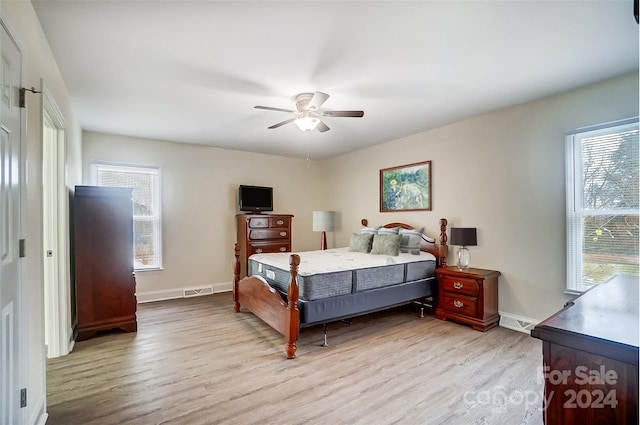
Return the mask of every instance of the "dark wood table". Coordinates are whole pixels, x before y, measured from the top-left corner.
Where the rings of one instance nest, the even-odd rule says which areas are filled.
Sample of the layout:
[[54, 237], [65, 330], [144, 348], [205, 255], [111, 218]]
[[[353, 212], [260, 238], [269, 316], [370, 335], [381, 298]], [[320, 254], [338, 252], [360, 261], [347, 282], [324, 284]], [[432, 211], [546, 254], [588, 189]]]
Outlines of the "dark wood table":
[[545, 425], [561, 424], [620, 425], [638, 424], [638, 375], [639, 351], [638, 276], [618, 276], [609, 282], [596, 286], [566, 305], [564, 309], [539, 324], [531, 331], [531, 335], [543, 341], [543, 367], [541, 374], [545, 379], [544, 410]]

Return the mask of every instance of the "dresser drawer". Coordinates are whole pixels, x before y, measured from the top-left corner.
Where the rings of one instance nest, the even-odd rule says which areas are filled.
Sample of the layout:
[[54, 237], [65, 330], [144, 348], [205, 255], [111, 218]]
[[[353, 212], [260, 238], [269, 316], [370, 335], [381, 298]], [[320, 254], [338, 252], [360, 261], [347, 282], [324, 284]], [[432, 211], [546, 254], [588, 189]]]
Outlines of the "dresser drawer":
[[267, 243], [261, 244], [249, 244], [249, 255], [255, 254], [266, 253], [290, 252], [290, 243]]
[[249, 232], [249, 240], [259, 240], [282, 239], [289, 239], [289, 233], [288, 229], [256, 229], [258, 230], [251, 229]]
[[268, 228], [270, 224], [270, 218], [268, 217], [252, 217], [254, 218], [250, 218], [247, 222], [249, 228]]
[[474, 297], [478, 296], [479, 292], [479, 287], [477, 281], [473, 279], [459, 277], [453, 276], [440, 276], [438, 279], [438, 284], [442, 286], [443, 291], [466, 295]]
[[477, 314], [477, 299], [475, 298], [462, 295], [453, 294], [445, 292], [442, 300], [439, 301], [444, 309], [453, 312], [463, 315], [473, 317]]
[[269, 220], [269, 227], [274, 228], [289, 228], [290, 226], [290, 218], [288, 217], [270, 217]]

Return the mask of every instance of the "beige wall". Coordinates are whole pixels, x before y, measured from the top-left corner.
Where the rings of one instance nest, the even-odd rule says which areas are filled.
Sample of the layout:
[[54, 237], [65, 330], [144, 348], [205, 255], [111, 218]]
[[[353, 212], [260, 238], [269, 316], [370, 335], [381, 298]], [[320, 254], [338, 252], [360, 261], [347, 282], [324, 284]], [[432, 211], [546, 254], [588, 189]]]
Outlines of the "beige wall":
[[[24, 112], [26, 131], [25, 143], [26, 189], [22, 218], [25, 230], [21, 237], [25, 238], [27, 247], [25, 263], [26, 277], [25, 293], [27, 300], [23, 314], [28, 326], [28, 330], [24, 348], [26, 356], [25, 372], [21, 377], [22, 383], [28, 390], [28, 402], [26, 416], [29, 424], [45, 421], [45, 365], [44, 326], [42, 247], [42, 179], [41, 96], [29, 93], [27, 97], [27, 106]], [[41, 77], [51, 98], [58, 106], [66, 124], [67, 168], [67, 182], [70, 187], [81, 181], [81, 131], [70, 102], [66, 88], [32, 6], [30, 1], [1, 1], [2, 20], [7, 23], [10, 31], [15, 37], [23, 53], [23, 69], [22, 78], [23, 86], [39, 88]]]
[[[638, 115], [638, 73], [633, 74], [536, 101], [505, 109], [329, 160], [322, 166], [332, 188], [341, 188], [330, 193], [329, 207], [341, 212], [343, 228], [336, 236], [339, 246], [348, 244], [350, 232], [357, 231], [359, 219], [366, 216], [373, 225], [396, 221], [427, 227], [433, 235], [438, 235], [438, 220], [442, 217], [449, 219], [449, 226], [478, 228], [478, 246], [470, 248], [472, 266], [501, 271], [499, 294], [499, 310], [513, 315], [542, 320], [562, 307], [567, 298], [563, 292], [565, 288], [565, 193], [564, 154], [565, 132], [572, 129]], [[379, 213], [379, 169], [426, 160], [433, 160], [433, 211], [427, 212]], [[454, 247], [450, 247], [450, 264], [453, 260]]]
[[292, 248], [299, 251], [319, 248], [320, 236], [312, 232], [312, 210], [326, 208], [326, 194], [321, 178], [319, 162], [178, 143], [166, 142], [88, 132], [83, 133], [83, 156], [85, 165], [84, 182], [90, 184], [89, 161], [98, 160], [160, 166], [162, 186], [162, 230], [164, 270], [137, 272], [136, 277], [138, 293], [230, 283], [232, 279], [233, 246], [236, 240], [235, 217], [237, 210], [237, 187], [242, 184], [270, 186], [274, 188], [274, 213], [294, 214], [292, 229]]
[[[569, 299], [565, 294], [565, 246], [564, 155], [565, 132], [575, 128], [638, 115], [638, 73], [633, 74], [491, 113], [321, 162], [309, 161], [176, 143], [163, 142], [85, 132], [83, 158], [86, 166], [93, 159], [159, 165], [162, 169], [163, 193], [163, 234], [165, 271], [137, 273], [138, 292], [148, 292], [230, 282], [231, 247], [235, 240], [236, 189], [240, 183], [274, 186], [276, 212], [294, 214], [293, 247], [297, 252], [316, 248], [319, 236], [310, 230], [313, 209], [336, 210], [337, 231], [329, 234], [329, 246], [347, 246], [351, 232], [358, 232], [361, 218], [368, 218], [373, 225], [399, 221], [427, 228], [437, 238], [440, 217], [448, 218], [449, 226], [477, 227], [479, 246], [470, 248], [473, 266], [500, 270], [500, 312], [540, 321], [557, 310]], [[379, 169], [426, 160], [432, 160], [433, 211], [379, 213]], [[450, 262], [453, 262], [454, 247], [450, 247]], [[86, 167], [84, 181], [90, 182]]]

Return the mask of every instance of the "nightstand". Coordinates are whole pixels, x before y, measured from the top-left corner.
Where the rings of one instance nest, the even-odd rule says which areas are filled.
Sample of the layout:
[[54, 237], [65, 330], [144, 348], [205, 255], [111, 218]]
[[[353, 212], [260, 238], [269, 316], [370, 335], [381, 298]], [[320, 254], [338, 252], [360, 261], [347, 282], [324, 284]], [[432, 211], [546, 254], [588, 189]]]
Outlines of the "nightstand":
[[497, 271], [472, 268], [461, 270], [454, 266], [436, 269], [439, 291], [439, 298], [436, 313], [436, 318], [443, 320], [449, 319], [461, 323], [469, 324], [475, 329], [484, 332], [498, 325], [499, 321], [498, 306], [498, 277], [501, 273]]

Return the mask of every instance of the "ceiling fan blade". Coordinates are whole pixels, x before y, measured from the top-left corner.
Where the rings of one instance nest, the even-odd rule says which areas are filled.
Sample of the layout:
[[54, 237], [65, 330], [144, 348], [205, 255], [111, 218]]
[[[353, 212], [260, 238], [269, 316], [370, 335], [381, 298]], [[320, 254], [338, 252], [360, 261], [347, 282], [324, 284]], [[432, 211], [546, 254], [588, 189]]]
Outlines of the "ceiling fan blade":
[[296, 119], [295, 117], [281, 122], [280, 122], [269, 127], [267, 128], [269, 129], [273, 129], [277, 128], [294, 121]]
[[363, 117], [364, 115], [364, 111], [322, 111], [320, 116], [331, 117]]
[[308, 109], [317, 111], [324, 103], [329, 97], [329, 95], [325, 93], [316, 91], [311, 99], [308, 104]]
[[263, 106], [254, 106], [254, 108], [259, 109], [270, 110], [284, 112], [294, 113], [297, 112], [292, 110], [286, 109], [273, 107]]
[[331, 129], [323, 122], [321, 121], [320, 120], [316, 128], [320, 132], [325, 132]]

